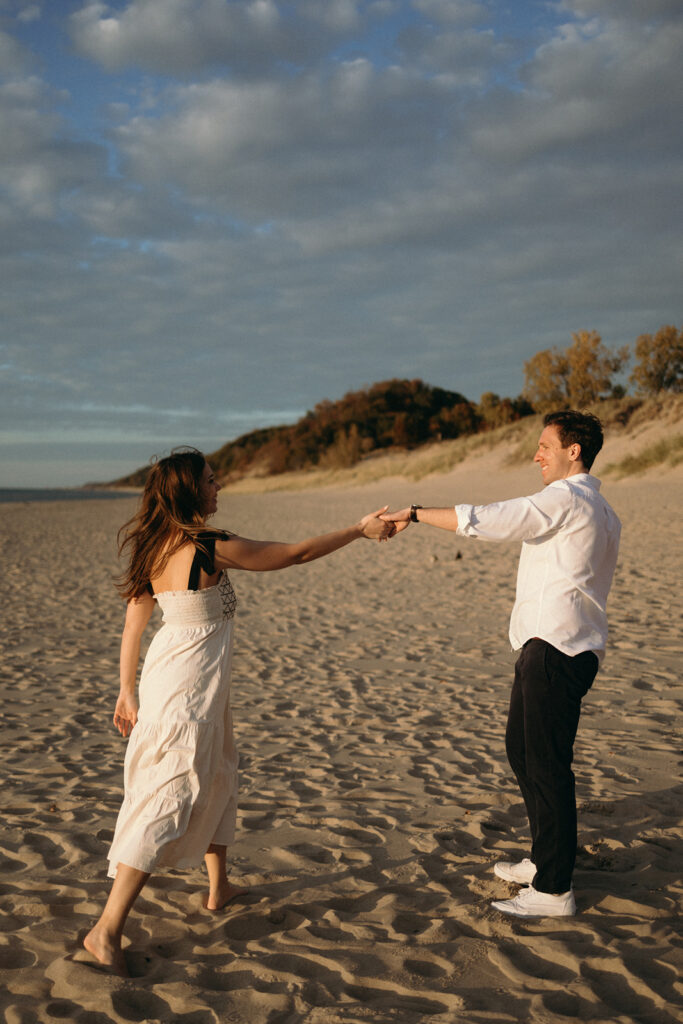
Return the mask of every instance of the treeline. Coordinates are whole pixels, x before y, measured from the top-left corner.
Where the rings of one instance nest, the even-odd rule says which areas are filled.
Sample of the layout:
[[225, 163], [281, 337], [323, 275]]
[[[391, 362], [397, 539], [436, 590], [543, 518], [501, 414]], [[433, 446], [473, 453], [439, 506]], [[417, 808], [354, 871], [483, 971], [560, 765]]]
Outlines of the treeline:
[[484, 425], [492, 426], [518, 419], [533, 411], [525, 399], [501, 399], [492, 394], [484, 395], [480, 403], [474, 404], [459, 393], [428, 385], [421, 380], [395, 379], [375, 384], [367, 389], [350, 392], [338, 401], [323, 401], [293, 425], [254, 431], [228, 443], [210, 456], [212, 468], [223, 479], [235, 479], [250, 471], [271, 474], [317, 467], [334, 468], [348, 467], [374, 452], [394, 448], [414, 448], [429, 441], [449, 439], [476, 432]]
[[[238, 479], [249, 473], [269, 475], [317, 467], [346, 468], [377, 452], [394, 448], [414, 448], [424, 444], [490, 430], [538, 412], [562, 408], [587, 408], [605, 399], [625, 396], [628, 387], [616, 379], [625, 372], [631, 354], [628, 346], [610, 351], [596, 331], [579, 331], [566, 350], [550, 349], [536, 353], [524, 366], [525, 384], [520, 397], [506, 398], [486, 391], [475, 404], [459, 393], [412, 380], [396, 379], [374, 384], [370, 388], [349, 393], [337, 401], [321, 401], [295, 424], [256, 430], [229, 442], [208, 456], [215, 473], [223, 482]], [[635, 364], [628, 380], [638, 396], [646, 397], [666, 391], [679, 393], [683, 390], [683, 331], [664, 325], [653, 335], [640, 335], [635, 344]], [[146, 467], [115, 484], [140, 487], [145, 481]]]

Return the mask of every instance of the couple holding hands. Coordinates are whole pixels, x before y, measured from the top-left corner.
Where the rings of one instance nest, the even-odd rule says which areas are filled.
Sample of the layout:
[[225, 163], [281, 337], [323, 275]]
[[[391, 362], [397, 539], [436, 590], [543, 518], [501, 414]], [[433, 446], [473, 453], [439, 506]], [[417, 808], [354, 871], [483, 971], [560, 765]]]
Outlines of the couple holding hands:
[[[600, 422], [588, 414], [564, 411], [546, 415], [534, 461], [540, 464], [544, 487], [538, 494], [483, 506], [462, 505], [446, 508], [408, 507], [392, 514], [385, 508], [364, 517], [356, 525], [294, 543], [255, 541], [207, 526], [207, 519], [216, 512], [219, 485], [205, 457], [195, 449], [176, 451], [152, 465], [136, 515], [120, 530], [120, 551], [130, 557], [118, 588], [127, 602], [120, 657], [120, 688], [113, 724], [128, 741], [124, 769], [124, 796], [108, 858], [112, 887], [102, 915], [84, 939], [85, 948], [99, 961], [124, 976], [127, 972], [120, 941], [127, 916], [153, 869], [193, 867], [205, 860], [209, 886], [205, 907], [217, 912], [242, 892], [226, 876], [226, 851], [235, 835], [238, 758], [234, 743], [229, 697], [234, 616], [237, 601], [227, 574], [230, 569], [270, 571], [313, 561], [362, 538], [384, 541], [417, 522], [486, 540], [521, 540], [522, 548], [510, 633], [512, 647], [522, 650], [516, 665], [506, 736], [507, 755], [525, 801], [531, 832], [531, 855], [517, 864], [499, 862], [493, 869], [500, 878], [526, 885], [515, 898], [492, 903], [497, 910], [518, 916], [560, 916], [576, 912], [571, 882], [576, 850], [576, 805], [571, 761], [582, 698], [592, 684], [605, 647], [607, 628], [605, 608], [618, 548], [619, 520], [599, 493], [600, 482], [588, 472], [603, 442]], [[157, 603], [164, 618], [147, 651], [136, 698], [136, 680], [142, 635]]]

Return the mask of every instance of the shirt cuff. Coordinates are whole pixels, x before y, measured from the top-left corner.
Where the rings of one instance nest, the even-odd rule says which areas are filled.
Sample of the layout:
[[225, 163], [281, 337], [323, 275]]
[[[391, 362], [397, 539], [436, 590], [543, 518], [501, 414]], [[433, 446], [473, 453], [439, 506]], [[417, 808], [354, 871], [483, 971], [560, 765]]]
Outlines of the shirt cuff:
[[472, 523], [472, 519], [474, 511], [474, 505], [455, 505], [454, 507], [458, 520], [458, 527], [456, 531], [456, 535], [467, 536], [476, 536], [476, 530]]

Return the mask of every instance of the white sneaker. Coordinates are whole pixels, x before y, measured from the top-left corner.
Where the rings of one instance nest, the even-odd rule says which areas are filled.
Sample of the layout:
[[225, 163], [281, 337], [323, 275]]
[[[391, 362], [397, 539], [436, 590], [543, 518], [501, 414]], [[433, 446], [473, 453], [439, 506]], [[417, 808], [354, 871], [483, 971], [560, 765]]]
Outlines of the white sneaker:
[[501, 879], [514, 883], [526, 885], [532, 883], [536, 873], [536, 865], [528, 858], [526, 858], [517, 863], [509, 862], [497, 862], [494, 866], [494, 874]]
[[491, 902], [492, 907], [504, 913], [520, 917], [573, 916], [576, 912], [574, 895], [572, 890], [562, 894], [549, 894], [535, 890], [532, 885], [523, 889], [512, 899]]

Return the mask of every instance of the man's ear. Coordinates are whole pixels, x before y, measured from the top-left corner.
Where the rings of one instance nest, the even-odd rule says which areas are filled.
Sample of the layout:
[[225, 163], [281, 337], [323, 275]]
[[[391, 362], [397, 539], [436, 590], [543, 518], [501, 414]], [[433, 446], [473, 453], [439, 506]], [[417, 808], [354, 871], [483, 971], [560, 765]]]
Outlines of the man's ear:
[[569, 456], [571, 460], [577, 462], [582, 460], [581, 445], [578, 443], [573, 443], [569, 448]]

